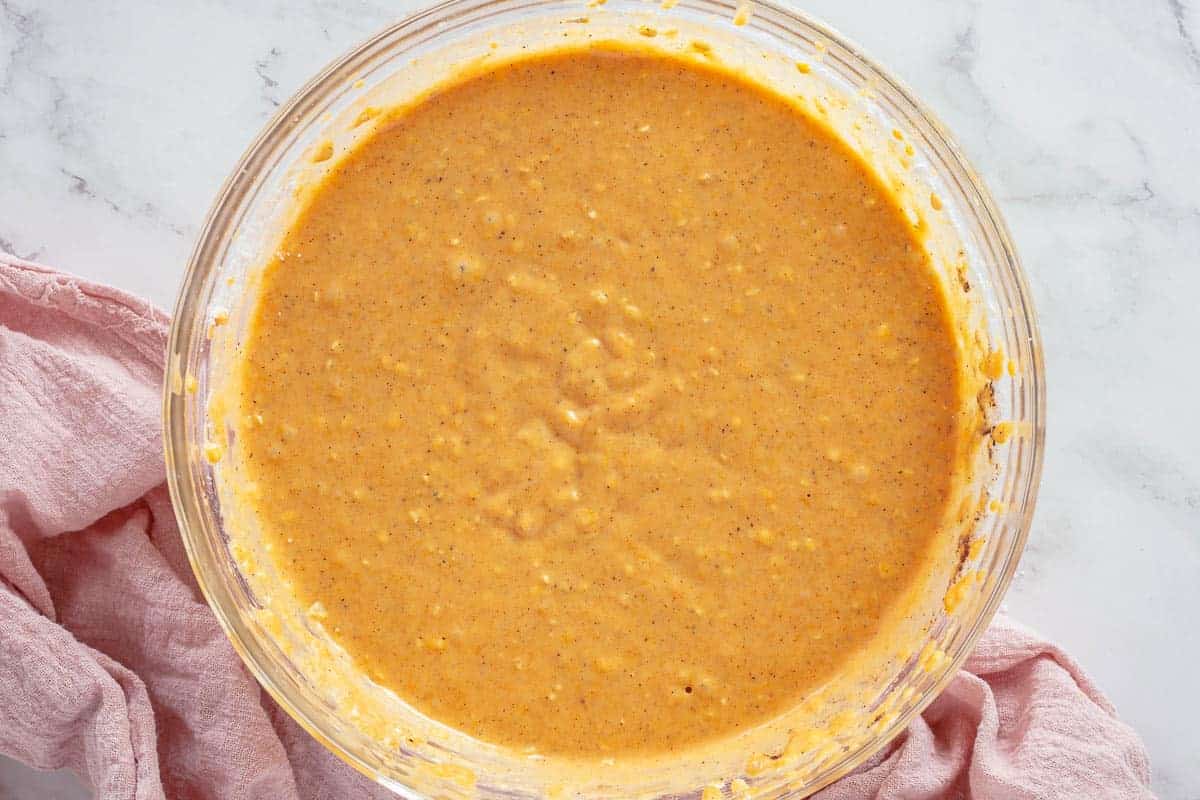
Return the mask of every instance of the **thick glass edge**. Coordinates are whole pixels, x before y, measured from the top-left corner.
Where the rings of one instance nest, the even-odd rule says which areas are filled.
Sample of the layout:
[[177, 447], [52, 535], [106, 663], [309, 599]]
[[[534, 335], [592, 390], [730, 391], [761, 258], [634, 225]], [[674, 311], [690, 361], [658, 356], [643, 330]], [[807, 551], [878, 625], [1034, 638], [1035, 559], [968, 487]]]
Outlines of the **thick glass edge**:
[[[1015, 573], [1029, 533], [1041, 475], [1045, 432], [1045, 393], [1043, 353], [1031, 296], [1011, 235], [994, 200], [945, 127], [905, 84], [864, 54], [858, 44], [805, 13], [768, 2], [758, 2], [754, 21], [760, 28], [763, 20], [784, 34], [842, 49], [869, 80], [878, 81], [892, 108], [933, 145], [931, 152], [949, 154], [942, 162], [988, 223], [981, 227], [1004, 267], [997, 288], [1021, 314], [1012, 328], [1003, 327], [1029, 368], [1025, 373], [1030, 390], [1014, 394], [1014, 401], [1028, 400], [1032, 435], [1015, 453], [1014, 474], [1024, 475], [1020, 513], [994, 589], [927, 692], [898, 716], [874, 741], [881, 744], [895, 737], [946, 688], [992, 620]], [[413, 37], [507, 3], [503, 0], [444, 0], [379, 32], [328, 65], [280, 108], [247, 150], [221, 188], [201, 230], [189, 262], [172, 320], [168, 342], [168, 364], [183, 368], [203, 347], [203, 313], [197, 313], [210, 272], [228, 243], [227, 236], [213, 237], [249, 202], [257, 188], [251, 177], [279, 151], [292, 125], [316, 106], [337, 82], [363, 69], [399, 37]], [[172, 391], [169, 378], [163, 387], [164, 441], [168, 483], [188, 557], [198, 582], [226, 634], [255, 677], [288, 714], [347, 763], [376, 781], [382, 777], [367, 763], [322, 732], [319, 725], [284, 692], [262, 668], [255, 638], [244, 626], [225, 587], [210, 584], [204, 577], [218, 561], [210, 540], [202, 534], [203, 478], [187, 465], [188, 395]], [[832, 764], [804, 790], [807, 795], [854, 770], [872, 747]], [[695, 8], [731, 14], [737, 5], [723, 0], [694, 0]], [[555, 0], [534, 0], [519, 5], [527, 9], [556, 5]], [[181, 321], [190, 319], [193, 324], [186, 330]], [[387, 780], [393, 792], [403, 789]], [[783, 22], [798, 23], [801, 32]]]

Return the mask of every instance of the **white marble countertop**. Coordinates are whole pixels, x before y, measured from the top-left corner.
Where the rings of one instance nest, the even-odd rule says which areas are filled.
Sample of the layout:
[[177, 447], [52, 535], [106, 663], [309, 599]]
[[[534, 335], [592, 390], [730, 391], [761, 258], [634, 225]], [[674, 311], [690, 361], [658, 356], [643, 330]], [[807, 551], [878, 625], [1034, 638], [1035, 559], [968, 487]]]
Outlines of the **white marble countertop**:
[[[1200, 430], [1191, 421], [1200, 399], [1200, 5], [1193, 0], [1000, 0], [991, 2], [804, 0], [805, 9], [833, 24], [908, 82], [950, 127], [1001, 203], [1023, 257], [1036, 298], [1045, 340], [1050, 408], [1046, 466], [1039, 510], [1022, 569], [1007, 599], [1009, 612], [1059, 641], [1085, 666], [1149, 745], [1157, 790], [1164, 800], [1200, 800], [1200, 693], [1196, 688], [1200, 603]], [[76, 2], [69, 0], [0, 0], [0, 248], [142, 294], [169, 309], [196, 233], [224, 176], [275, 107], [336, 54], [421, 4], [323, 0], [211, 0]], [[63, 775], [46, 780], [0, 760], [0, 796], [23, 799], [82, 796]]]

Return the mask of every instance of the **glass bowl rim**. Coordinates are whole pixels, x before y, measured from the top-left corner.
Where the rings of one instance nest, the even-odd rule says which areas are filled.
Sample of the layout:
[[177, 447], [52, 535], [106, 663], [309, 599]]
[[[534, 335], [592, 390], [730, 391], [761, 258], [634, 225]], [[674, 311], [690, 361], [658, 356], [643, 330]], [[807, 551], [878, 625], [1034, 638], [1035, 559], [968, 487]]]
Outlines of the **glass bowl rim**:
[[[260, 175], [272, 165], [266, 154], [288, 132], [289, 120], [307, 110], [331, 81], [348, 78], [347, 69], [365, 61], [381, 47], [395, 46], [423, 23], [443, 24], [454, 17], [500, 6], [537, 7], [540, 0], [442, 0], [389, 25], [333, 59], [280, 106], [255, 137], [222, 184], [198, 234], [177, 296], [167, 343], [168, 371], [163, 390], [163, 429], [167, 483], [188, 560], [203, 595], [233, 647], [256, 680], [292, 719], [343, 761], [375, 782], [382, 776], [300, 708], [256, 657], [235, 620], [237, 610], [226, 606], [202, 564], [203, 515], [198, 513], [200, 491], [188, 466], [189, 444], [184, 394], [171, 384], [171, 369], [177, 356], [186, 358], [197, 346], [196, 314], [205, 278], [218, 262], [210, 251], [216, 241], [226, 236], [230, 213], [238, 210]], [[877, 740], [886, 743], [905, 729], [953, 680], [994, 617], [1015, 574], [1031, 529], [1044, 460], [1046, 393], [1042, 342], [1030, 288], [1009, 230], [992, 195], [945, 126], [908, 85], [868, 55], [858, 43], [805, 12], [770, 0], [754, 0], [753, 5], [811, 32], [842, 49], [865, 71], [908, 106], [896, 108], [917, 128], [934, 141], [973, 207], [975, 219], [999, 245], [1000, 267], [1012, 283], [1011, 311], [1023, 318], [1029, 354], [1031, 458], [1019, 484], [1023, 513], [1003, 558], [1003, 568], [993, 588], [958, 640], [936, 680], [914, 703], [896, 717]], [[850, 773], [879, 749], [860, 746], [823, 769], [818, 780], [804, 791], [815, 792]], [[737, 0], [695, 0], [696, 4], [732, 11], [743, 4]]]

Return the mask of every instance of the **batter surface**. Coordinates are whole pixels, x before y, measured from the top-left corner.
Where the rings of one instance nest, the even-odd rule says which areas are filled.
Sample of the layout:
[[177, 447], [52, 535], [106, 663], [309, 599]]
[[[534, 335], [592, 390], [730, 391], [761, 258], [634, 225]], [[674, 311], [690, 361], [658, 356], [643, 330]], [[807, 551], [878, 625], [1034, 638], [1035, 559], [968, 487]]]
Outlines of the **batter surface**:
[[860, 160], [826, 128], [777, 96], [715, 66], [628, 51], [594, 49], [536, 56], [468, 77], [388, 119], [326, 176], [266, 269], [244, 356], [239, 440], [249, 477], [260, 485], [256, 508], [280, 569], [365, 672], [432, 717], [487, 741], [568, 755], [663, 752], [735, 732], [784, 712], [880, 634], [886, 612], [920, 574], [934, 544], [956, 464], [957, 357], [944, 298], [911, 224]]

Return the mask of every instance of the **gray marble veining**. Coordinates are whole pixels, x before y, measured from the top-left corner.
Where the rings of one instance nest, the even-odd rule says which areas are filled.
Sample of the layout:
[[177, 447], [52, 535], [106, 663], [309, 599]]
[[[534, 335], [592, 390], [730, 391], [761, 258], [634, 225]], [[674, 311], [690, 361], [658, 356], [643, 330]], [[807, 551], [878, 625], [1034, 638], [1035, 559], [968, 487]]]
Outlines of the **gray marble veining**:
[[[1193, 617], [1200, 609], [1200, 433], [1193, 421], [1200, 393], [1200, 9], [1195, 0], [1079, 0], [875, 3], [864, 0], [805, 0], [804, 7], [848, 35], [910, 84], [950, 127], [1001, 203], [1026, 265], [1042, 323], [1049, 379], [1049, 435], [1041, 503], [1027, 555], [1008, 599], [1008, 611], [1061, 642], [1080, 661], [1145, 739], [1152, 755], [1156, 790], [1167, 800], [1200, 800], [1200, 693], [1194, 687], [1200, 640]], [[217, 0], [74, 2], [63, 0], [0, 0], [0, 248], [129, 289], [169, 308], [199, 224], [227, 172], [273, 110], [325, 62], [418, 4], [321, 0]], [[14, 797], [75, 796], [68, 784], [33, 790], [23, 772], [0, 762], [0, 787]]]

